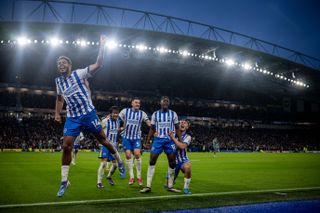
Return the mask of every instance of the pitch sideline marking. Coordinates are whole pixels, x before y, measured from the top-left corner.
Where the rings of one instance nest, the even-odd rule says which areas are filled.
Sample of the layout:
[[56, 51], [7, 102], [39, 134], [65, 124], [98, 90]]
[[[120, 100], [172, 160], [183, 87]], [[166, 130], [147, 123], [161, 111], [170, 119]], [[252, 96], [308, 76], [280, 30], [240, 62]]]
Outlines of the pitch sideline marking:
[[80, 204], [101, 203], [107, 203], [119, 201], [138, 201], [145, 200], [162, 199], [173, 198], [194, 197], [201, 197], [213, 195], [224, 195], [245, 194], [257, 193], [276, 192], [280, 192], [301, 191], [316, 190], [320, 189], [320, 187], [306, 187], [304, 188], [297, 188], [275, 189], [257, 190], [235, 191], [221, 192], [203, 193], [193, 194], [189, 196], [183, 195], [168, 195], [156, 196], [144, 197], [122, 198], [105, 199], [91, 200], [70, 201], [56, 202], [46, 202], [40, 203], [18, 204], [14, 204], [0, 205], [0, 209], [3, 208], [26, 207], [47, 206], [61, 205], [76, 204]]

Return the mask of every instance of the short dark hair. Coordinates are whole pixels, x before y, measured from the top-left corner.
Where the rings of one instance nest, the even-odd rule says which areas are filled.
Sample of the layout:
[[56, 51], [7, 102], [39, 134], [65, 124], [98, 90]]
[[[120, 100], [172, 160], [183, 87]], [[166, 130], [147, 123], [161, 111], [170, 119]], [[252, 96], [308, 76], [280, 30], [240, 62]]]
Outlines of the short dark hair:
[[135, 96], [135, 98], [134, 96], [131, 100], [132, 103], [135, 99], [136, 100], [142, 101], [141, 100], [140, 98]]
[[160, 100], [162, 101], [162, 100], [166, 99], [170, 100], [171, 99], [167, 96], [162, 96]]
[[120, 110], [118, 106], [111, 106], [109, 110], [110, 114], [111, 113], [114, 111], [118, 111], [119, 113]]

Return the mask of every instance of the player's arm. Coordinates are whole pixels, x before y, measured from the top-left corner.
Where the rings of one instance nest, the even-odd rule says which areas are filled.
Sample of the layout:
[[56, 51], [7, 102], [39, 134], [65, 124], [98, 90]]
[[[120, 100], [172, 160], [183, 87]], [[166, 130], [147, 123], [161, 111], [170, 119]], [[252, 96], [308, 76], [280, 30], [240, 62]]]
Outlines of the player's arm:
[[95, 74], [95, 73], [98, 69], [102, 67], [103, 63], [105, 49], [106, 37], [105, 35], [101, 35], [100, 38], [100, 44], [99, 51], [96, 62], [95, 63], [90, 65], [89, 67], [89, 71], [91, 75]]
[[146, 142], [149, 143], [150, 143], [150, 142], [154, 135], [156, 131], [155, 125], [151, 125], [149, 132], [147, 136]]
[[149, 143], [150, 143], [150, 141], [154, 135], [156, 131], [156, 125], [155, 127], [156, 121], [156, 117], [154, 112], [151, 117], [150, 127], [149, 132], [147, 136], [146, 142]]
[[148, 116], [144, 111], [143, 114], [143, 119], [147, 126], [150, 127], [151, 127], [151, 122], [148, 117]]
[[60, 125], [61, 121], [61, 117], [60, 114], [62, 110], [64, 102], [64, 100], [62, 96], [61, 95], [57, 95], [55, 107], [55, 122], [59, 123]]
[[187, 148], [188, 145], [187, 144], [180, 141], [176, 138], [175, 137], [174, 133], [172, 132], [170, 132], [169, 135], [171, 139], [176, 145], [179, 149], [183, 149]]

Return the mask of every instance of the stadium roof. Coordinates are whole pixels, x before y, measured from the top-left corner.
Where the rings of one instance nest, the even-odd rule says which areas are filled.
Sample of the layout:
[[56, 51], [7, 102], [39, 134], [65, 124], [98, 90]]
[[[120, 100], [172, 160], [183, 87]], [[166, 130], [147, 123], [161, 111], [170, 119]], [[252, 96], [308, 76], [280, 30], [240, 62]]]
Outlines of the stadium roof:
[[[317, 83], [320, 79], [320, 72], [314, 68], [320, 64], [320, 60], [261, 40], [230, 31], [191, 21], [148, 12], [108, 6], [58, 1], [13, 1], [11, 15], [9, 19], [3, 18], [0, 35], [2, 47], [1, 54], [8, 50], [19, 51], [18, 45], [20, 36], [27, 36], [25, 43], [29, 39], [33, 43], [28, 49], [30, 53], [38, 54], [40, 59], [45, 56], [35, 48], [39, 48], [49, 54], [43, 60], [49, 61], [46, 67], [47, 80], [42, 79], [40, 83], [48, 83], [55, 73], [54, 58], [62, 53], [70, 55], [79, 66], [84, 66], [95, 60], [96, 49], [92, 43], [96, 44], [100, 34], [105, 33], [114, 39], [118, 50], [108, 53], [109, 62], [105, 64], [112, 75], [112, 80], [98, 79], [98, 87], [103, 86], [107, 81], [109, 89], [142, 89], [157, 90], [161, 93], [175, 89], [176, 80], [180, 79], [179, 86], [189, 88], [182, 91], [196, 97], [200, 94], [206, 96], [221, 94], [230, 97], [235, 96], [237, 97], [240, 89], [244, 96], [254, 93], [277, 97], [302, 95], [314, 98], [318, 97], [320, 89]], [[54, 37], [64, 44], [54, 50], [47, 49]], [[77, 20], [77, 10], [89, 10], [87, 20]], [[60, 13], [54, 8], [62, 4], [72, 10], [68, 14], [68, 18], [64, 13]], [[43, 15], [41, 20], [34, 20], [33, 15], [41, 11]], [[32, 70], [32, 64], [25, 64], [21, 69]], [[81, 41], [86, 43], [85, 51], [77, 49], [81, 47]], [[28, 74], [24, 74], [25, 83], [31, 82]], [[196, 34], [199, 30], [193, 29], [202, 27], [204, 31], [200, 35]], [[13, 80], [14, 77], [8, 69], [9, 79]], [[30, 6], [24, 10], [20, 9], [26, 5]], [[6, 77], [2, 76], [1, 81], [6, 81]], [[147, 48], [146, 51], [136, 51], [140, 49]], [[126, 86], [119, 86], [119, 81]], [[16, 58], [17, 62], [25, 60]], [[37, 83], [36, 79], [32, 76], [32, 80]], [[160, 84], [166, 81], [166, 86]], [[39, 43], [33, 44], [36, 39]], [[40, 41], [44, 41], [42, 47]], [[290, 53], [292, 57], [286, 56]]]

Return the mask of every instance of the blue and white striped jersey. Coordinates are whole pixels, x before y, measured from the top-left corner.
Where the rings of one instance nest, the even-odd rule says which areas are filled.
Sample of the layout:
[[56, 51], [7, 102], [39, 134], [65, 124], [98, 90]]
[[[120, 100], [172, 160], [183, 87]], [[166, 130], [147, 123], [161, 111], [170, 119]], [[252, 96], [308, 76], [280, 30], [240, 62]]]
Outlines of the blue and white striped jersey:
[[136, 111], [131, 108], [124, 108], [119, 114], [119, 116], [122, 120], [124, 122], [125, 128], [123, 133], [123, 137], [130, 140], [141, 139], [141, 125], [142, 121], [146, 123], [149, 119], [147, 115], [144, 111], [140, 110], [138, 110]]
[[111, 141], [115, 148], [117, 148], [117, 141], [118, 131], [120, 127], [120, 119], [114, 120], [110, 118], [106, 118], [101, 121], [103, 128], [103, 129], [105, 133], [107, 138]]
[[78, 117], [86, 114], [95, 109], [92, 103], [90, 90], [86, 79], [92, 76], [89, 71], [89, 67], [88, 67], [84, 69], [79, 69], [72, 71], [69, 77], [60, 76], [55, 79], [56, 87], [57, 91], [57, 95], [62, 95], [67, 104], [66, 108], [67, 112], [67, 117]]
[[76, 137], [75, 142], [74, 140], [74, 145], [80, 145], [80, 141], [84, 139], [84, 136], [82, 132], [80, 132], [80, 135]]
[[[176, 163], [178, 164], [184, 162], [189, 161], [186, 153], [186, 147], [185, 149], [181, 149], [177, 148], [176, 159]], [[191, 136], [185, 133], [183, 134], [182, 134], [181, 138], [183, 143], [187, 144], [189, 146], [191, 142]]]
[[164, 112], [160, 110], [159, 110], [155, 112], [154, 112], [151, 118], [151, 125], [154, 125], [156, 129], [156, 133], [155, 137], [160, 138], [171, 138], [169, 137], [169, 133], [171, 130], [174, 134], [175, 132], [175, 125], [179, 123], [177, 113], [171, 110]]

